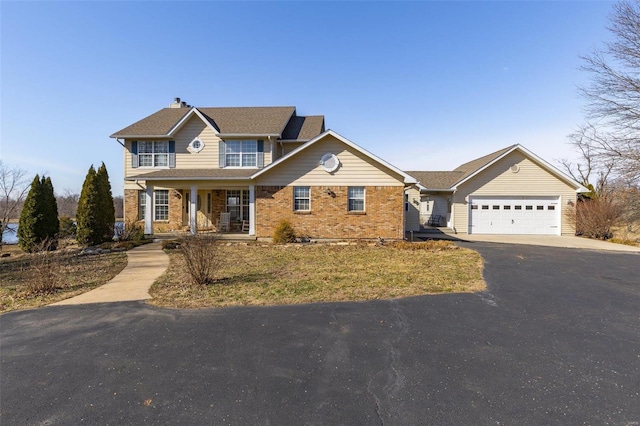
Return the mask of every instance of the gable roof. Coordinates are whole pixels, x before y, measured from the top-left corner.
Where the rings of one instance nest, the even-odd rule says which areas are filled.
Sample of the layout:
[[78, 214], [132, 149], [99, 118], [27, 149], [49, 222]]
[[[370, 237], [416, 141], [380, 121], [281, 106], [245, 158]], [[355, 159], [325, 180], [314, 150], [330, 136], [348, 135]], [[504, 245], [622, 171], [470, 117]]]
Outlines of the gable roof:
[[586, 188], [570, 177], [520, 144], [515, 144], [458, 166], [457, 168], [450, 172], [437, 172], [421, 171], [407, 172], [418, 179], [421, 189], [438, 190], [443, 190], [443, 189], [455, 191], [458, 186], [469, 180], [509, 154], [517, 150], [521, 152], [526, 156], [533, 160], [544, 169], [561, 180], [575, 187], [577, 192], [589, 192]]
[[324, 130], [324, 116], [299, 117], [295, 115], [295, 107], [291, 106], [283, 107], [219, 107], [165, 108], [143, 119], [112, 134], [111, 138], [153, 137], [171, 137], [193, 115], [197, 115], [215, 132], [220, 136], [271, 136], [281, 138], [289, 127], [289, 135], [299, 139], [306, 140], [316, 136]]
[[404, 183], [412, 184], [416, 184], [417, 180], [405, 172], [378, 157], [340, 135], [332, 130], [329, 129], [279, 159], [253, 174], [251, 177], [253, 179], [272, 169], [278, 165], [313, 145], [327, 136], [330, 135], [337, 139], [348, 146], [381, 165], [402, 176]]

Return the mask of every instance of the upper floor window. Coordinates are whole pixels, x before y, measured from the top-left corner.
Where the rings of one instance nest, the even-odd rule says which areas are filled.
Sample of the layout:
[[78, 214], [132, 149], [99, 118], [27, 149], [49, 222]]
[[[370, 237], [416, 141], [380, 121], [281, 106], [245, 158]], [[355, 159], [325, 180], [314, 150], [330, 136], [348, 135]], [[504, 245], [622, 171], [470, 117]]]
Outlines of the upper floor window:
[[226, 141], [226, 167], [256, 167], [257, 163], [257, 141], [253, 140], [235, 140], [231, 141]]
[[138, 141], [138, 161], [140, 167], [169, 167], [169, 141]]
[[135, 168], [140, 167], [165, 167], [174, 168], [176, 164], [175, 157], [175, 141], [131, 141], [131, 156], [132, 162], [131, 167]]
[[264, 167], [264, 140], [226, 140], [219, 143], [219, 167], [246, 167], [259, 168]]

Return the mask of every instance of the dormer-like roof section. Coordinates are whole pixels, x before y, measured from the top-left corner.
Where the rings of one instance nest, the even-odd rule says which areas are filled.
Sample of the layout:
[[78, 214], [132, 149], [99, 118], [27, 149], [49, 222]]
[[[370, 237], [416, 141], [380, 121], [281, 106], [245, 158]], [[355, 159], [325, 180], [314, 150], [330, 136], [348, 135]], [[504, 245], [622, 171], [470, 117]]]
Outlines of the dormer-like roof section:
[[[177, 131], [190, 115], [196, 115], [202, 119], [222, 137], [229, 136], [272, 136], [280, 139], [291, 118], [295, 116], [295, 107], [291, 106], [283, 107], [237, 107], [165, 108], [115, 133], [110, 137], [117, 138], [146, 137], [150, 136], [161, 137], [171, 137], [173, 132]], [[310, 126], [303, 126], [302, 128], [307, 133]]]
[[422, 186], [431, 190], [439, 190], [450, 191], [452, 186], [461, 179], [463, 175], [463, 171], [407, 171], [408, 174], [416, 178]]
[[487, 165], [491, 163], [502, 156], [508, 152], [513, 150], [517, 145], [512, 145], [510, 146], [490, 154], [484, 156], [463, 164], [457, 167], [454, 171], [458, 172], [462, 172], [462, 174], [458, 180], [455, 183], [464, 179], [477, 171]]
[[298, 141], [303, 141], [305, 142], [314, 138], [325, 131], [324, 116], [292, 116], [282, 134], [281, 140]]

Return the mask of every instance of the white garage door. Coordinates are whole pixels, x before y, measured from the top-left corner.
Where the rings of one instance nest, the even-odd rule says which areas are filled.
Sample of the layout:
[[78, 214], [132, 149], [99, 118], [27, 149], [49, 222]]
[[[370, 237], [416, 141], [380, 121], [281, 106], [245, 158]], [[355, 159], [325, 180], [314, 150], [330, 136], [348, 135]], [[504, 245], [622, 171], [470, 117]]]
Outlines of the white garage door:
[[472, 197], [469, 202], [470, 208], [469, 219], [470, 227], [469, 232], [475, 234], [541, 234], [560, 235], [560, 210], [559, 197]]

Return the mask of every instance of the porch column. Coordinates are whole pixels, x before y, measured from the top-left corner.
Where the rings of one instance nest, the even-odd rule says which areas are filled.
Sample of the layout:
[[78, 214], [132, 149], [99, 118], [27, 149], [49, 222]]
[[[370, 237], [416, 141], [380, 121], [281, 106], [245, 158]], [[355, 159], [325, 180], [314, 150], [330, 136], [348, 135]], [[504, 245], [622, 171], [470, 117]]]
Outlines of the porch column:
[[189, 216], [189, 220], [190, 234], [195, 235], [197, 231], [197, 186], [193, 185], [190, 188], [190, 197]]
[[249, 235], [255, 235], [255, 185], [250, 185], [249, 188]]
[[144, 234], [149, 235], [153, 235], [153, 214], [154, 210], [153, 199], [154, 186], [147, 183], [145, 193], [145, 198], [144, 221]]

